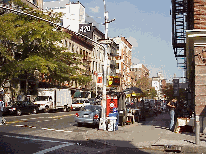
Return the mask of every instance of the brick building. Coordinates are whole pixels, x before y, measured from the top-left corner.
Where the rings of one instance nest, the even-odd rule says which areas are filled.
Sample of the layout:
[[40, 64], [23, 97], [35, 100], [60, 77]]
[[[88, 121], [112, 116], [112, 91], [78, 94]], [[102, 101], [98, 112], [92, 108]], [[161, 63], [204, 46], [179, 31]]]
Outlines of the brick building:
[[116, 70], [116, 73], [121, 79], [120, 85], [121, 83], [120, 89], [117, 90], [121, 91], [125, 89], [131, 87], [131, 83], [132, 79], [130, 73], [131, 66], [131, 62], [132, 46], [125, 37], [115, 37], [117, 38], [113, 38], [114, 42], [119, 45], [119, 50], [117, 50]]
[[136, 75], [135, 80], [137, 80], [144, 77], [149, 77], [149, 71], [145, 65], [141, 64], [136, 64], [131, 66], [131, 71], [134, 71], [135, 73], [135, 77]]
[[206, 134], [206, 0], [172, 0], [172, 29], [173, 27], [172, 33], [173, 47], [175, 56], [178, 62], [178, 67], [183, 67], [186, 71], [186, 82], [188, 85], [188, 106], [191, 113], [195, 111], [196, 119], [195, 125], [196, 127], [196, 134], [199, 131]]

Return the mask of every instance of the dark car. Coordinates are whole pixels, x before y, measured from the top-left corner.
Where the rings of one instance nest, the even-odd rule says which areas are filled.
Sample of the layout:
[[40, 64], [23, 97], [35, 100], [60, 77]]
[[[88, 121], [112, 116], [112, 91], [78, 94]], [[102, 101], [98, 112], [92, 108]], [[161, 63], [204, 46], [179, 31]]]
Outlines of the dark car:
[[16, 101], [10, 106], [12, 107], [8, 107], [8, 109], [10, 114], [14, 114], [19, 116], [23, 114], [23, 113], [26, 114], [32, 114], [30, 113], [36, 114], [38, 111], [38, 105], [35, 104], [29, 101]]
[[99, 123], [99, 122], [101, 115], [101, 106], [99, 105], [88, 105], [82, 108], [81, 109], [80, 111], [76, 113], [75, 118], [75, 122], [77, 122], [79, 126], [83, 124], [91, 124], [98, 125]]
[[132, 112], [133, 116], [134, 114], [135, 122], [139, 122], [138, 123], [141, 121], [145, 121], [146, 118], [144, 113], [143, 109], [133, 109]]

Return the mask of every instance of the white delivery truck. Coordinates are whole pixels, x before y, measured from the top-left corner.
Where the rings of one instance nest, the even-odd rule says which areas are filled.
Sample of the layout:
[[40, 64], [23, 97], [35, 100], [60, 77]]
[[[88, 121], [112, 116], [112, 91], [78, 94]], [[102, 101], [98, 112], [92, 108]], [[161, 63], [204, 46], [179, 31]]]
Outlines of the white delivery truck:
[[39, 108], [39, 110], [44, 110], [45, 112], [49, 112], [51, 110], [63, 109], [63, 111], [69, 111], [71, 107], [72, 103], [71, 91], [69, 89], [65, 89], [49, 88], [38, 88], [38, 94], [36, 100], [35, 98], [34, 104], [38, 104]]

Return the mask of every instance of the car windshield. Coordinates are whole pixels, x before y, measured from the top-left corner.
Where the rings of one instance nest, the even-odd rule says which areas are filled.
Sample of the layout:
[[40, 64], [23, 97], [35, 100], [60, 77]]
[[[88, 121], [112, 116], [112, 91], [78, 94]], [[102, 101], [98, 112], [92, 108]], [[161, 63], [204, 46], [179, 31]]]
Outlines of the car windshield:
[[92, 111], [92, 112], [96, 110], [100, 110], [102, 108], [99, 106], [88, 105], [86, 106], [83, 108], [82, 107], [82, 111]]
[[81, 101], [73, 101], [72, 104], [83, 104], [83, 102]]
[[12, 104], [14, 105], [23, 105], [24, 103], [25, 102], [17, 101]]

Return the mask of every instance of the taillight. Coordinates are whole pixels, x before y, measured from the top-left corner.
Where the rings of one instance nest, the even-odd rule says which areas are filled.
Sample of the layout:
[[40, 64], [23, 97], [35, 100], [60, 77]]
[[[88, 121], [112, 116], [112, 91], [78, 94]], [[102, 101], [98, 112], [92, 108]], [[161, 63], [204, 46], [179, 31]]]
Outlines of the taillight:
[[97, 113], [94, 117], [94, 119], [98, 119], [99, 117], [99, 115]]
[[77, 112], [75, 116], [78, 117], [79, 117], [79, 114]]
[[73, 110], [72, 104], [71, 106], [71, 110]]

